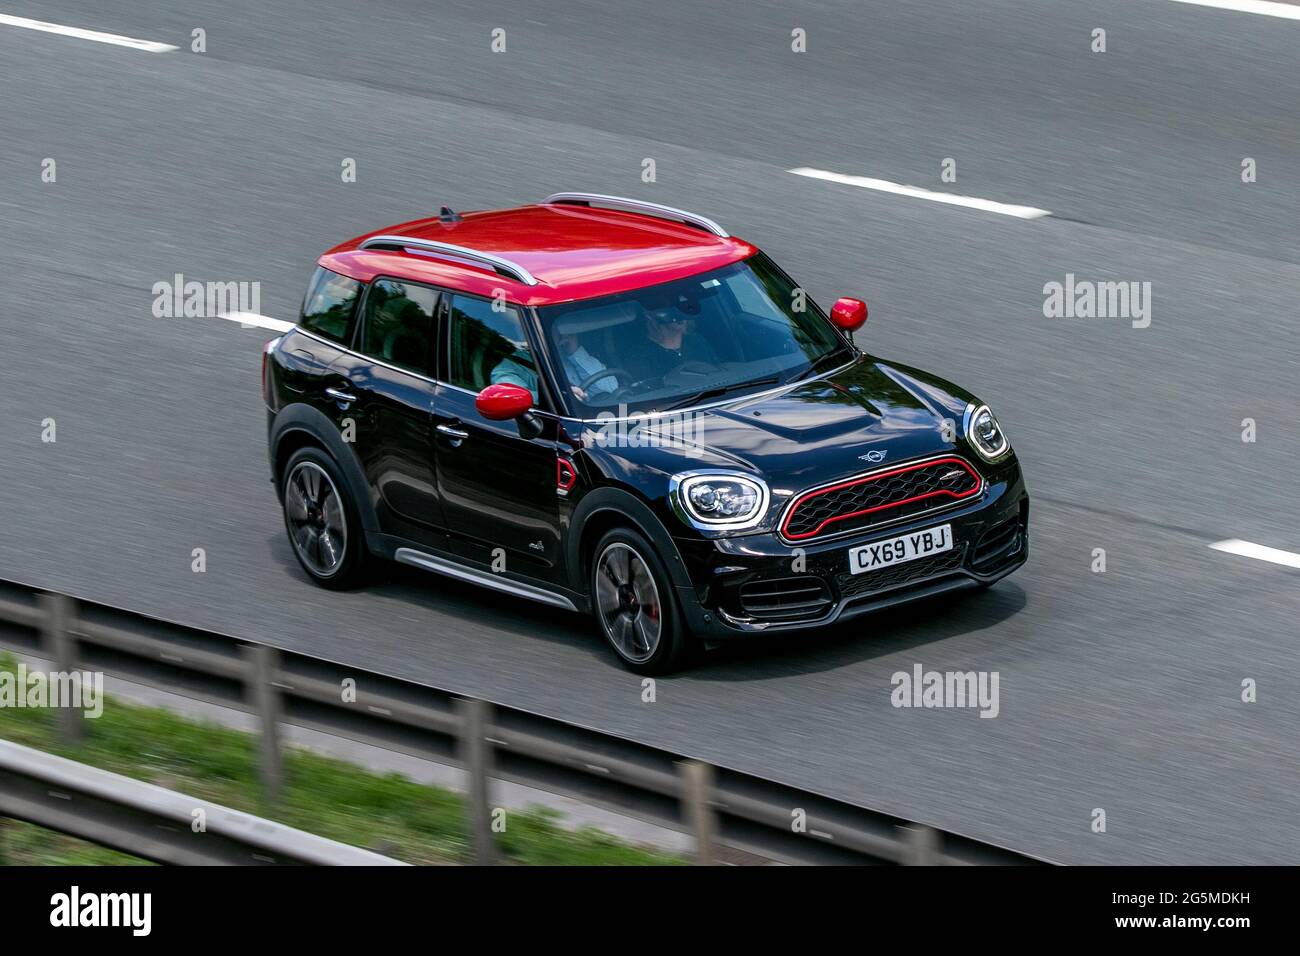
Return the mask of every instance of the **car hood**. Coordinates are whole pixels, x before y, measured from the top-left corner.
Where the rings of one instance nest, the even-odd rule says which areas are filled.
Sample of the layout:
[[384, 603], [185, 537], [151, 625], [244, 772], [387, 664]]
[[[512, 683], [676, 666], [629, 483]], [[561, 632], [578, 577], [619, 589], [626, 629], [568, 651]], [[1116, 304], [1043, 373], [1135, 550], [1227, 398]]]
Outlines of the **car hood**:
[[[795, 387], [664, 418], [654, 425], [643, 426], [639, 447], [608, 449], [644, 476], [646, 470], [671, 473], [694, 468], [727, 468], [758, 473], [774, 488], [797, 490], [847, 475], [932, 454], [965, 450], [960, 433], [963, 412], [971, 396], [957, 387], [918, 370], [861, 355], [845, 368]], [[952, 429], [944, 430], [945, 419], [955, 423]], [[674, 446], [668, 439], [684, 439]]]

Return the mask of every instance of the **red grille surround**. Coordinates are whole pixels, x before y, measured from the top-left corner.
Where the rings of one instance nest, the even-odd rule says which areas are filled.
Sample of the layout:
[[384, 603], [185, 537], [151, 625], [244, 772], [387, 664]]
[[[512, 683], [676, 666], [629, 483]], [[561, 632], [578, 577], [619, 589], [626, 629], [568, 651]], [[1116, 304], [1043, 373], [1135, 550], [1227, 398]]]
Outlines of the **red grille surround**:
[[[788, 506], [780, 526], [781, 537], [791, 541], [803, 541], [829, 534], [864, 530], [892, 520], [919, 516], [937, 507], [977, 496], [984, 488], [983, 478], [968, 462], [958, 456], [941, 456], [879, 470], [799, 493]], [[844, 527], [842, 523], [870, 515], [879, 516]], [[964, 475], [944, 481], [954, 468], [962, 470]], [[937, 498], [935, 504], [908, 508]]]

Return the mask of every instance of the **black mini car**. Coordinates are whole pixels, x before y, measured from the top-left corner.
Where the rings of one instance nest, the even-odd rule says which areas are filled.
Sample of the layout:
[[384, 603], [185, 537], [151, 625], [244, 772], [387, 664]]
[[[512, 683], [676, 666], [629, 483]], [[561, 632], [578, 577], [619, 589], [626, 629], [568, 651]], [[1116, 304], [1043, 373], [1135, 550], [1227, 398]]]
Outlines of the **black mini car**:
[[763, 253], [696, 213], [615, 197], [565, 192], [532, 206], [459, 215], [451, 211], [349, 240], [321, 257], [297, 327], [267, 345], [263, 366], [271, 465], [292, 547], [305, 572], [325, 588], [355, 587], [377, 556], [551, 605], [593, 614], [620, 660], [636, 672], [662, 673], [680, 665], [691, 644], [822, 627], [861, 613], [939, 593], [990, 585], [1027, 558], [1028, 498], [1016, 458], [992, 411], [969, 393], [928, 373], [885, 362], [857, 350], [851, 335], [867, 318], [864, 302], [840, 298], [827, 315]]

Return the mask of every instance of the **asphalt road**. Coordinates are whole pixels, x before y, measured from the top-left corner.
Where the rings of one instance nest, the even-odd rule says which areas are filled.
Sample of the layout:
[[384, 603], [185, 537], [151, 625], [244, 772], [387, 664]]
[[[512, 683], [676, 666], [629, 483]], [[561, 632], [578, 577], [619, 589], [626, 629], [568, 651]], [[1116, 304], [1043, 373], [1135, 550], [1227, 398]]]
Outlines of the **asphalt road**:
[[[1084, 4], [994, 0], [788, 4], [593, 3], [424, 5], [412, 2], [1, 2], [0, 12], [180, 45], [160, 55], [0, 25], [0, 450], [0, 575], [393, 673], [603, 729], [1069, 863], [1300, 863], [1300, 708], [1292, 684], [1300, 662], [1300, 571], [1209, 549], [1227, 537], [1298, 552], [1296, 383], [1300, 378], [1300, 22], [1152, 0]], [[1016, 443], [1035, 499], [1030, 564], [981, 596], [873, 618], [820, 638], [765, 642], [711, 655], [695, 671], [659, 682], [657, 703], [642, 704], [639, 679], [619, 669], [587, 621], [406, 571], [363, 593], [317, 591], [293, 564], [266, 471], [257, 353], [269, 334], [215, 319], [154, 319], [151, 286], [172, 277], [262, 282], [262, 313], [292, 319], [315, 256], [340, 239], [449, 205], [466, 210], [532, 201], [563, 188], [640, 196], [700, 211], [768, 250], [820, 300], [860, 293], [872, 306], [862, 345], [961, 382], [991, 402]], [[919, 663], [927, 669], [998, 671], [1001, 713], [892, 708], [890, 675]], [[1070, 274], [1093, 280], [1152, 282], [1152, 320], [1044, 318], [1043, 285]], [[793, 176], [803, 165], [1052, 210], [1032, 222]], [[189, 52], [192, 28], [207, 30], [207, 54]], [[808, 53], [790, 52], [792, 28], [807, 30]], [[1092, 28], [1107, 30], [1107, 53], [1090, 52]], [[957, 160], [957, 183], [939, 182], [945, 157]], [[1256, 159], [1258, 182], [1241, 182], [1242, 158]], [[357, 160], [357, 182], [339, 181], [344, 157]], [[1258, 702], [1240, 701], [1243, 679], [1258, 681]], [[206, 549], [207, 572], [191, 572], [191, 549]], [[41, 182], [43, 158], [57, 160], [57, 182]], [[1106, 810], [1107, 833], [1091, 832], [1093, 808]], [[489, 49], [494, 27], [506, 29], [506, 53]], [[656, 159], [657, 182], [640, 181], [645, 157]], [[1107, 572], [1091, 572], [1094, 548], [1106, 549]], [[1245, 417], [1257, 421], [1257, 442], [1241, 441]], [[53, 417], [58, 441], [40, 441]]]

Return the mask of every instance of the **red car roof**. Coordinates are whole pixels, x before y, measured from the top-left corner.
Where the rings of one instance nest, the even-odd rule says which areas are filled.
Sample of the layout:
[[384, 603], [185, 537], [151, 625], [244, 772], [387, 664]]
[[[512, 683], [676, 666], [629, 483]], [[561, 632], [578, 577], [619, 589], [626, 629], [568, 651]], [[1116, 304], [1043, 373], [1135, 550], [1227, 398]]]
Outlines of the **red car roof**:
[[[336, 246], [319, 259], [320, 266], [365, 282], [381, 275], [426, 282], [488, 297], [503, 293], [506, 300], [520, 305], [541, 306], [633, 290], [717, 269], [755, 254], [756, 247], [735, 237], [719, 237], [694, 227], [631, 212], [581, 206], [537, 204], [502, 210], [463, 213], [461, 221], [445, 222], [436, 217], [413, 221], [362, 235]], [[443, 242], [503, 258], [526, 269], [538, 281], [535, 285], [497, 274], [490, 266], [450, 261], [400, 249], [358, 249], [364, 240], [383, 234]]]

